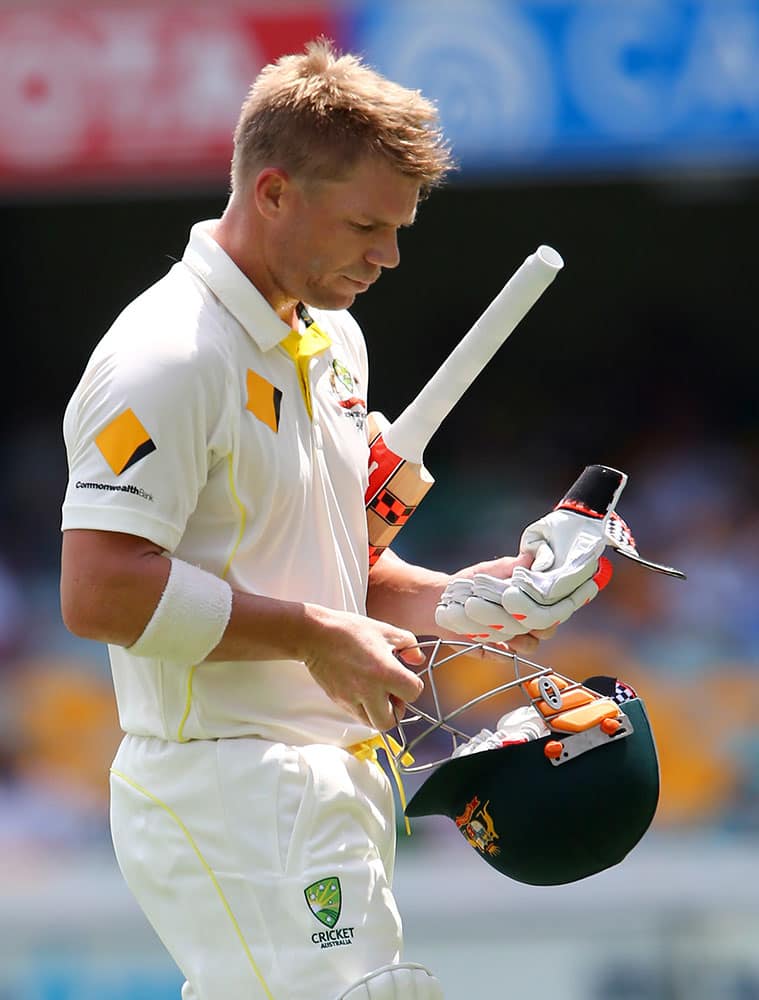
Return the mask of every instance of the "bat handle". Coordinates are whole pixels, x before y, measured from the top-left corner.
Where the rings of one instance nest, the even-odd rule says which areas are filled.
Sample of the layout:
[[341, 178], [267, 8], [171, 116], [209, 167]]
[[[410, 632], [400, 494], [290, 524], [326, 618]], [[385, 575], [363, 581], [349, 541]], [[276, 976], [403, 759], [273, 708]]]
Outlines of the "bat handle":
[[559, 252], [542, 244], [533, 254], [529, 255], [418, 395], [395, 420], [385, 434], [387, 446], [408, 460], [421, 463], [426, 445], [452, 408], [551, 283], [564, 265]]

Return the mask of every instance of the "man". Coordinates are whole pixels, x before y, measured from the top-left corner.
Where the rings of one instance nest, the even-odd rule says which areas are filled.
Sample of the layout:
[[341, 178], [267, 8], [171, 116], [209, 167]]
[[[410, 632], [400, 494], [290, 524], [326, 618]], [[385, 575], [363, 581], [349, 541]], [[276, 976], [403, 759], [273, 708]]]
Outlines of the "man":
[[[372, 756], [379, 737], [421, 692], [415, 635], [439, 632], [434, 613], [450, 577], [405, 563], [388, 550], [369, 574], [364, 504], [368, 456], [366, 429], [367, 357], [362, 335], [346, 309], [398, 260], [397, 230], [413, 223], [419, 198], [443, 179], [451, 161], [430, 103], [320, 41], [263, 69], [244, 103], [235, 135], [231, 197], [221, 220], [195, 225], [181, 263], [127, 307], [96, 348], [65, 413], [64, 430], [71, 475], [63, 507], [62, 613], [74, 633], [108, 644], [124, 740], [112, 768], [112, 829], [117, 858], [127, 882], [186, 978], [184, 1000], [321, 1000], [441, 996], [439, 983], [426, 969], [401, 962], [401, 927], [391, 888], [395, 834], [392, 789]], [[462, 570], [462, 580], [480, 571], [502, 581], [533, 558], [526, 553]], [[521, 618], [513, 648], [530, 653], [542, 635]]]

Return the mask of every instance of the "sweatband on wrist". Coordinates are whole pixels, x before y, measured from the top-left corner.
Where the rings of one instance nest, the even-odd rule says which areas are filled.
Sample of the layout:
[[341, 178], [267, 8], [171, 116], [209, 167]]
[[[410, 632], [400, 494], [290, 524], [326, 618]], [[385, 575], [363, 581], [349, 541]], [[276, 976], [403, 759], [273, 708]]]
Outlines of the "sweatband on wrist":
[[139, 638], [127, 649], [136, 656], [162, 659], [175, 662], [196, 664], [203, 661], [221, 640], [231, 615], [232, 605], [232, 589], [228, 583], [215, 575], [172, 556], [170, 573], [165, 588], [153, 614]]

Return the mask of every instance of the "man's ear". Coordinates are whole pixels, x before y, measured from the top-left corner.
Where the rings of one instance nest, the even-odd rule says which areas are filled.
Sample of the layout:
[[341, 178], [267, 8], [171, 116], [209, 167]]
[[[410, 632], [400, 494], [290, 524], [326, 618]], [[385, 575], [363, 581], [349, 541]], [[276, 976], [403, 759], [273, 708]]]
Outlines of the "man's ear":
[[267, 167], [260, 172], [254, 181], [253, 195], [258, 212], [266, 219], [273, 220], [278, 217], [282, 209], [282, 199], [291, 182], [288, 174], [283, 169], [272, 167]]

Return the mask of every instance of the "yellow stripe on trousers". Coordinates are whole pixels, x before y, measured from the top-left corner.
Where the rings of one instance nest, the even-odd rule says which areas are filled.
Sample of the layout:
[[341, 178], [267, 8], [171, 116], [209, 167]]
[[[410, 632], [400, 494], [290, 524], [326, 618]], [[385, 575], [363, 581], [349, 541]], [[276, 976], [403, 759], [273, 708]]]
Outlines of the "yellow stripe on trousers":
[[401, 752], [402, 748], [394, 738], [387, 733], [380, 733], [375, 736], [347, 747], [346, 751], [360, 760], [368, 760], [375, 764], [381, 771], [383, 770], [378, 758], [377, 749], [383, 749], [398, 791], [407, 836], [411, 836], [411, 830], [408, 818], [405, 814], [406, 804], [405, 790], [400, 772], [396, 762], [396, 758], [404, 765], [413, 764], [414, 759], [409, 752]]
[[164, 810], [168, 816], [172, 819], [183, 833], [215, 889], [230, 920], [248, 961], [268, 1000], [274, 999], [254, 959], [237, 920], [213, 871], [207, 863], [193, 837], [178, 815], [166, 804], [142, 786], [118, 770], [111, 768], [111, 773]]

